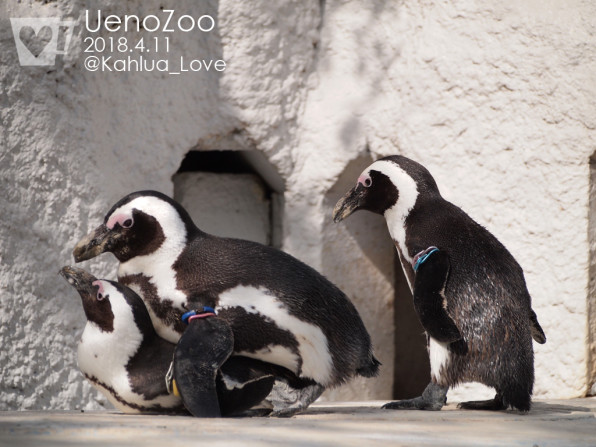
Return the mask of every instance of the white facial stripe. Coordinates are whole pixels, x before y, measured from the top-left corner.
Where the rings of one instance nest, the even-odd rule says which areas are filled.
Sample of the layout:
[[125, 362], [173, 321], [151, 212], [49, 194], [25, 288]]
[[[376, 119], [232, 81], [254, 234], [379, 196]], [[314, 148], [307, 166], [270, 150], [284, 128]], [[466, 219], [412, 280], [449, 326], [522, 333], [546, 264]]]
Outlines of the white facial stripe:
[[431, 370], [431, 378], [436, 381], [439, 381], [440, 378], [441, 368], [446, 367], [450, 359], [450, 354], [447, 348], [447, 343], [443, 343], [439, 342], [433, 338], [429, 336], [429, 355]]
[[[161, 405], [165, 407], [173, 407], [179, 403], [179, 399], [174, 396], [161, 396], [148, 402], [141, 396], [133, 392], [127, 376], [125, 367], [140, 347], [142, 336], [134, 322], [134, 317], [131, 308], [122, 295], [113, 285], [106, 281], [101, 281], [105, 295], [109, 295], [110, 304], [114, 318], [114, 330], [110, 332], [102, 332], [95, 323], [88, 322], [84, 329], [78, 348], [78, 362], [80, 370], [85, 374], [92, 377], [113, 388], [118, 395], [128, 402], [142, 406]], [[102, 391], [115, 407], [126, 412], [137, 412], [130, 407], [125, 406], [111, 395], [108, 390], [92, 382], [93, 386]]]
[[406, 173], [403, 169], [393, 162], [388, 160], [380, 160], [373, 163], [362, 175], [368, 174], [373, 170], [379, 171], [387, 176], [396, 187], [399, 194], [398, 199], [395, 205], [385, 211], [385, 217], [391, 237], [396, 241], [402, 254], [407, 261], [411, 263], [412, 260], [408, 253], [405, 241], [405, 220], [411, 210], [414, 206], [418, 196], [418, 192], [415, 180]]
[[[323, 385], [328, 384], [332, 377], [333, 364], [329, 351], [326, 337], [318, 326], [305, 322], [290, 314], [284, 304], [269, 291], [263, 288], [258, 288], [242, 286], [238, 286], [222, 293], [219, 298], [219, 306], [223, 308], [228, 307], [241, 307], [249, 313], [260, 314], [269, 318], [281, 329], [290, 331], [295, 337], [298, 343], [298, 350], [302, 361], [301, 376], [311, 378]], [[265, 359], [261, 356], [275, 358], [277, 363], [297, 373], [298, 362], [295, 354], [282, 347], [276, 346], [270, 346], [256, 354], [256, 358]]]
[[136, 209], [154, 217], [162, 227], [166, 240], [173, 244], [176, 243], [184, 245], [186, 241], [186, 231], [185, 226], [176, 209], [169, 203], [155, 196], [141, 196], [131, 201], [116, 209], [108, 218], [108, 223], [114, 218], [114, 223], [119, 219], [126, 217], [132, 217], [133, 210]]
[[[154, 252], [147, 255], [135, 257], [126, 262], [120, 264], [118, 272], [119, 277], [141, 273], [150, 278], [151, 283], [156, 287], [158, 296], [162, 299], [172, 300], [173, 305], [182, 309], [182, 304], [186, 303], [186, 295], [177, 289], [176, 274], [173, 268], [174, 263], [184, 249], [187, 241], [187, 235], [186, 228], [176, 209], [169, 203], [153, 196], [144, 196], [133, 200], [114, 211], [110, 217], [128, 213], [132, 214], [132, 210], [136, 209], [154, 217], [161, 226], [165, 237], [163, 244]], [[150, 308], [149, 310], [153, 324], [159, 335], [171, 342], [176, 343], [180, 335], [162, 323]], [[136, 292], [142, 297], [141, 291], [135, 288]]]

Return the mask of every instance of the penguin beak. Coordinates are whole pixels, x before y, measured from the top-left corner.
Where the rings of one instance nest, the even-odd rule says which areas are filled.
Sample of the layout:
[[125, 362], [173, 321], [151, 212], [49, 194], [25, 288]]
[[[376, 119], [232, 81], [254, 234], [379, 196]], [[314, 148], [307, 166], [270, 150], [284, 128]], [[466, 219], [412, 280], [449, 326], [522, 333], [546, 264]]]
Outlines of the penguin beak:
[[343, 220], [360, 208], [364, 200], [366, 193], [364, 186], [359, 183], [342, 197], [335, 206], [333, 212], [333, 219], [335, 223], [337, 223]]
[[68, 266], [64, 266], [58, 273], [68, 281], [72, 286], [76, 288], [82, 299], [90, 296], [94, 297], [97, 293], [97, 287], [92, 285], [93, 282], [97, 280], [93, 275], [79, 268]]
[[79, 241], [76, 245], [73, 251], [74, 260], [78, 263], [95, 257], [108, 250], [112, 237], [111, 232], [104, 223], [102, 224]]

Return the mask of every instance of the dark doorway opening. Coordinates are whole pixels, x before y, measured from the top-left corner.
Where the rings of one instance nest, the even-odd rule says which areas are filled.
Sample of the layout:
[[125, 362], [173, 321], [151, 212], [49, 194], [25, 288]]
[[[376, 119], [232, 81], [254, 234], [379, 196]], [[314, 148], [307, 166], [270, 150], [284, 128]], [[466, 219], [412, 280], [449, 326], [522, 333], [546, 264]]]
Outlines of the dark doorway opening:
[[232, 150], [223, 150], [207, 151], [191, 150], [185, 156], [178, 171], [172, 178], [174, 185], [174, 198], [186, 208], [199, 228], [206, 232], [220, 236], [247, 239], [280, 248], [282, 239], [283, 193], [284, 185], [283, 181], [275, 169], [262, 154], [256, 151]]
[[430, 380], [430, 364], [427, 349], [426, 335], [415, 311], [411, 292], [400, 262], [397, 253], [394, 259], [395, 273], [395, 302], [394, 306], [395, 338], [395, 355], [393, 399], [404, 399], [416, 397], [420, 395]]

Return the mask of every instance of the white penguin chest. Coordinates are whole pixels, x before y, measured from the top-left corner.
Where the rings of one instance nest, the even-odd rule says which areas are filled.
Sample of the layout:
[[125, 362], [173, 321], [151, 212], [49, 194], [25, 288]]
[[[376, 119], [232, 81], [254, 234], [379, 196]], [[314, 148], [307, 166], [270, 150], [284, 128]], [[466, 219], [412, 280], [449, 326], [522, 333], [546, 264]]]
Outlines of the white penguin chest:
[[180, 398], [173, 395], [164, 394], [148, 400], [142, 395], [133, 390], [127, 367], [131, 358], [136, 354], [142, 342], [142, 335], [137, 331], [131, 331], [127, 333], [122, 331], [106, 332], [101, 331], [95, 324], [87, 323], [78, 346], [78, 362], [81, 372], [87, 377], [94, 387], [101, 391], [116, 408], [127, 413], [136, 413], [154, 406], [165, 408], [174, 408], [181, 404]]
[[146, 295], [147, 292], [138, 281], [134, 280], [127, 285], [143, 299], [149, 312], [155, 330], [161, 337], [172, 343], [177, 343], [181, 335], [172, 327], [158, 316], [151, 305], [158, 305], [166, 300], [170, 302], [171, 306], [181, 311], [187, 300], [186, 294], [177, 288], [176, 273], [173, 266], [180, 253], [171, 253], [167, 250], [163, 253], [136, 257], [124, 263], [120, 264], [118, 272], [119, 278], [141, 275], [144, 281], [148, 281], [150, 287], [155, 295], [155, 300], [150, 300]]
[[162, 300], [167, 299], [171, 301], [174, 306], [182, 309], [182, 305], [186, 302], [186, 295], [181, 291], [177, 287], [176, 273], [173, 266], [178, 256], [178, 252], [169, 256], [162, 256], [155, 254], [144, 256], [138, 256], [124, 263], [119, 264], [118, 277], [138, 275], [139, 274], [147, 278], [151, 284], [156, 289], [158, 297]]
[[131, 392], [126, 366], [132, 356], [136, 353], [141, 342], [141, 336], [132, 333], [127, 336], [120, 336], [115, 332], [102, 332], [94, 323], [87, 323], [78, 346], [78, 362], [80, 370], [86, 375], [95, 378], [99, 381], [109, 385], [120, 395], [125, 395]]

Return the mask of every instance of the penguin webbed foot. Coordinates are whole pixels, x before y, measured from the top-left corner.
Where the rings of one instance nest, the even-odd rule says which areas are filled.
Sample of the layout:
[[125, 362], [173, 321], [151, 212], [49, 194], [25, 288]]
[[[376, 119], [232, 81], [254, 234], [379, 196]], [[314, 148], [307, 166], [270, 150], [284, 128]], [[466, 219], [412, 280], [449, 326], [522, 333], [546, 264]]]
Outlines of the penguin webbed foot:
[[257, 408], [255, 409], [249, 409], [241, 412], [237, 412], [230, 414], [224, 415], [227, 417], [250, 418], [266, 417], [270, 415], [273, 409], [267, 408]]
[[270, 395], [267, 399], [273, 406], [273, 410], [269, 417], [288, 418], [304, 410], [321, 395], [324, 390], [323, 386], [317, 383], [310, 384], [300, 388], [294, 388], [286, 382], [281, 380], [277, 380]]
[[495, 411], [499, 411], [506, 410], [509, 406], [505, 404], [502, 394], [497, 393], [493, 399], [482, 401], [473, 401], [463, 402], [458, 404], [458, 409], [473, 410]]
[[391, 402], [382, 406], [382, 409], [401, 410], [416, 410], [439, 411], [445, 404], [448, 387], [441, 387], [440, 385], [430, 382], [423, 392], [421, 396], [414, 398]]
[[194, 417], [221, 417], [222, 414], [216, 388], [216, 378], [218, 370], [231, 354], [233, 350], [233, 332], [227, 323], [215, 316], [207, 318], [191, 321], [176, 346], [174, 356], [174, 376], [177, 387], [185, 407]]

